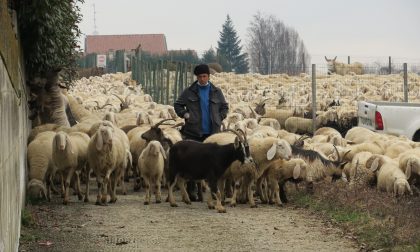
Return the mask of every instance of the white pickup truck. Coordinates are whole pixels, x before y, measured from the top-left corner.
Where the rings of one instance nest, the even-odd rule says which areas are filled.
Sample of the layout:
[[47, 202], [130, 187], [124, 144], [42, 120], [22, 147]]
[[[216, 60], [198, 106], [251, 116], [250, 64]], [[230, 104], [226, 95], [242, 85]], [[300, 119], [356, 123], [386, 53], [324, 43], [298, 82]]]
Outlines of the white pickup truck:
[[420, 103], [388, 102], [376, 102], [358, 101], [358, 126], [364, 127], [374, 131], [398, 136], [403, 135], [414, 141], [420, 141]]

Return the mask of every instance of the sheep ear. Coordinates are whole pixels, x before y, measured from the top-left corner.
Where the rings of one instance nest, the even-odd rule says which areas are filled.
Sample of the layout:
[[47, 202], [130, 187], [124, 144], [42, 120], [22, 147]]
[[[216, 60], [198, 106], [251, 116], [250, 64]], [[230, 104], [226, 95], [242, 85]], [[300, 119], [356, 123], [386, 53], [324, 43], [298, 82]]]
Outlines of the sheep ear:
[[267, 152], [266, 157], [267, 155], [267, 160], [272, 160], [274, 157], [277, 151], [277, 145], [278, 144], [274, 143], [273, 144]]
[[57, 135], [55, 135], [55, 138], [54, 136], [52, 144], [53, 150], [57, 150]]
[[370, 169], [370, 171], [374, 172], [378, 170], [379, 166], [379, 158], [375, 158], [371, 164]]
[[162, 155], [164, 159], [167, 159], [167, 157], [164, 150], [162, 145], [159, 145], [159, 148]]
[[412, 161], [408, 161], [406, 167], [406, 168], [405, 174], [407, 178], [408, 180], [411, 176], [412, 169], [413, 163]]
[[293, 170], [293, 177], [294, 179], [298, 179], [300, 175], [301, 171], [301, 167], [300, 165], [296, 165]]
[[237, 137], [235, 137], [234, 146], [235, 148], [239, 148], [240, 144], [239, 142], [239, 138]]
[[345, 173], [346, 172], [342, 172], [341, 178], [343, 181], [347, 183], [348, 181], [347, 177]]
[[103, 140], [101, 132], [98, 130], [96, 134], [96, 147], [98, 151], [101, 151], [103, 147]]

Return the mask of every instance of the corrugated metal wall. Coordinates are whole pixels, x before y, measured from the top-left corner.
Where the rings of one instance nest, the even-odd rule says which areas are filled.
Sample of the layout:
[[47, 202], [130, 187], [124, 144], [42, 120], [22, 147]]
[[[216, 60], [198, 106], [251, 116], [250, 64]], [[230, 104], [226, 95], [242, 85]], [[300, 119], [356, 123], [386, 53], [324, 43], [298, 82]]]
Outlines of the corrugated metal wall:
[[0, 0], [0, 106], [0, 251], [17, 251], [19, 243], [21, 211], [24, 201], [26, 170], [26, 144], [30, 123], [27, 116], [28, 112], [26, 89], [23, 75], [19, 45], [12, 27], [12, 20], [7, 9], [7, 0]]

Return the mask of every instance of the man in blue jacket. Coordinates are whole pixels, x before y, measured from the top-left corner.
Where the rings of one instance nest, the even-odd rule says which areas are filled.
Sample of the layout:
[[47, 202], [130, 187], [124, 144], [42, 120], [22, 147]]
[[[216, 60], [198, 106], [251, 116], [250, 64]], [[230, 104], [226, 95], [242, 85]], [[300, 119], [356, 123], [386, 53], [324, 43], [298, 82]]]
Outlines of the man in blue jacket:
[[[210, 70], [208, 65], [204, 64], [195, 66], [194, 73], [198, 79], [184, 90], [175, 102], [174, 107], [177, 115], [185, 119], [185, 125], [182, 127], [181, 132], [184, 138], [201, 142], [205, 140], [209, 136], [220, 131], [222, 120], [226, 118], [228, 111], [228, 105], [220, 88], [216, 87], [209, 81], [210, 77]], [[190, 198], [193, 202], [196, 198], [192, 191], [194, 190], [194, 182], [189, 182], [187, 187]]]

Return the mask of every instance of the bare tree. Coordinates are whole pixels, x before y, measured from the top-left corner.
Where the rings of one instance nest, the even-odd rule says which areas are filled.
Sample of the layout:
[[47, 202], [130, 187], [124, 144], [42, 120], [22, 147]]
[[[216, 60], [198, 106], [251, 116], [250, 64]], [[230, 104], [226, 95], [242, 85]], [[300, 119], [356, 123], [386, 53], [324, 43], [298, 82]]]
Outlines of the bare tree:
[[260, 13], [258, 11], [248, 29], [248, 41], [247, 48], [249, 52], [251, 67], [251, 71], [263, 74], [286, 73], [291, 75], [306, 71], [307, 66], [309, 66], [310, 58], [303, 42], [300, 38], [296, 30], [286, 26], [282, 22], [272, 15], [265, 17]]

